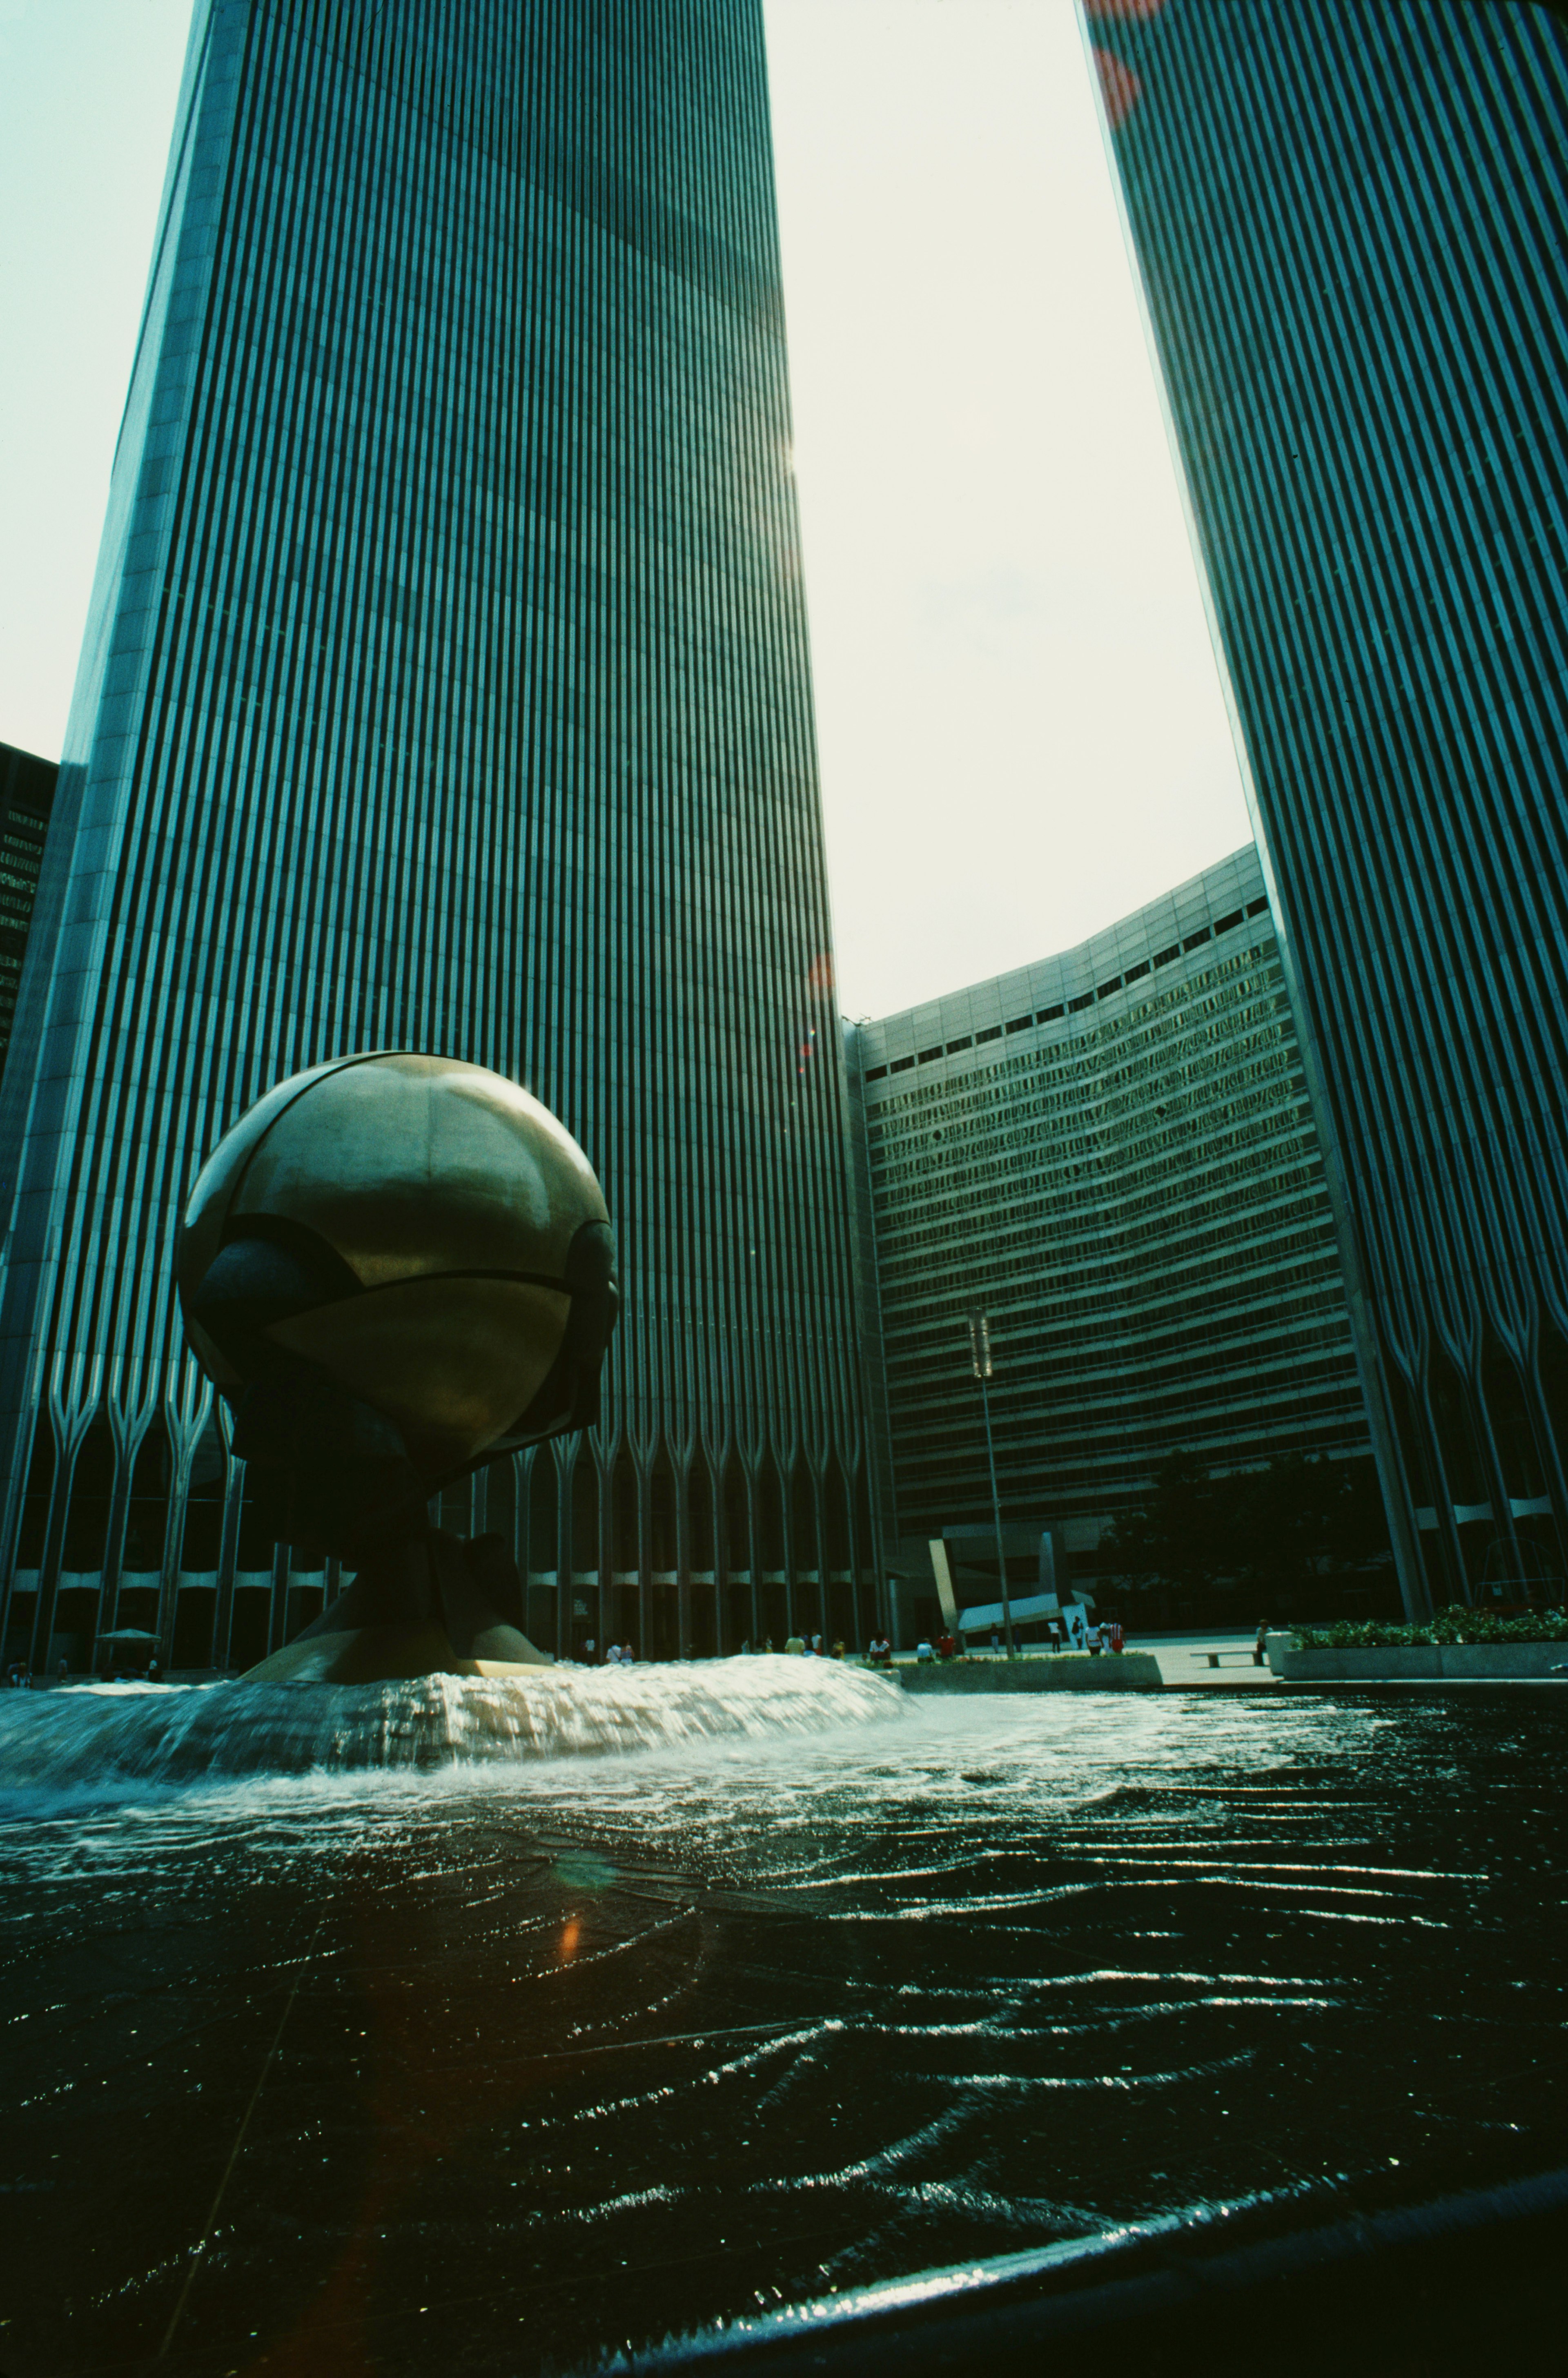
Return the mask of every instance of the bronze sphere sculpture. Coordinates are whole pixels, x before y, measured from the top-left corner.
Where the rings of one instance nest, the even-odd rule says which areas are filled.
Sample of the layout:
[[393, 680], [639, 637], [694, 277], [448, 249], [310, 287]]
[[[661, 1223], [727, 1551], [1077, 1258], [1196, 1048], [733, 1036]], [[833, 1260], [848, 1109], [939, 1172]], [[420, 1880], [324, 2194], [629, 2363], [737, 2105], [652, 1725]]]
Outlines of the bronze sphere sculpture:
[[359, 1568], [353, 1586], [307, 1633], [253, 1675], [349, 1677], [540, 1662], [521, 1632], [521, 1584], [498, 1538], [465, 1544], [430, 1530], [425, 1506], [443, 1483], [501, 1454], [595, 1420], [599, 1371], [617, 1309], [614, 1244], [604, 1197], [587, 1159], [559, 1122], [519, 1087], [477, 1064], [399, 1051], [333, 1060], [277, 1085], [226, 1135], [196, 1181], [180, 1235], [175, 1269], [187, 1339], [195, 1356], [233, 1409], [233, 1448], [247, 1461], [247, 1490], [276, 1541], [307, 1544]]

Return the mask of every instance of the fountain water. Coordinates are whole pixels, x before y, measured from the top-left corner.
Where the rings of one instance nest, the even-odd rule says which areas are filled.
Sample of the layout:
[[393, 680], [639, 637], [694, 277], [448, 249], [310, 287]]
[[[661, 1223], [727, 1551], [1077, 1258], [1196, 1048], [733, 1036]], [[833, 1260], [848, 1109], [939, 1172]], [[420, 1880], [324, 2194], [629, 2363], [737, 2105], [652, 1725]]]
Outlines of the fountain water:
[[896, 1686], [838, 1662], [760, 1654], [698, 1664], [541, 1668], [523, 1675], [441, 1675], [353, 1685], [241, 1681], [205, 1687], [105, 1685], [9, 1697], [0, 1706], [0, 1801], [38, 1787], [112, 1789], [116, 1779], [174, 1784], [199, 1778], [386, 1768], [428, 1769], [579, 1754], [657, 1749], [724, 1736], [767, 1738], [901, 1719], [906, 1707]]
[[[1071, 2368], [1254, 2370], [1298, 2318], [1210, 2260], [1378, 2223], [1459, 2192], [1505, 2192], [1562, 2160], [1568, 2084], [1561, 2049], [1566, 1699], [1527, 1687], [1437, 1700], [1106, 1694], [915, 1699], [840, 1663], [765, 1659], [523, 1677], [0, 1694], [0, 2031], [10, 2045], [2, 2190], [13, 2291], [4, 2364], [78, 2378], [106, 2371], [427, 2372], [652, 2369], [672, 2336], [800, 2305], [801, 2367], [832, 2343], [822, 2305], [899, 2285], [905, 2306], [1062, 2276], [1076, 2310], [1122, 2252], [1190, 2308], [1180, 2342], [1093, 2360], [1068, 2343]], [[1291, 2372], [1405, 2369], [1423, 2292], [1391, 2269]], [[1555, 2288], [1563, 2237], [1540, 2231], [1528, 2264], [1488, 2243], [1487, 2333], [1435, 2369], [1556, 2368], [1507, 2328], [1526, 2287]], [[942, 2365], [1037, 2372], [1038, 2348], [1008, 2362], [987, 2349]], [[872, 2338], [858, 2367], [909, 2367]], [[631, 1756], [549, 1757], [621, 1742]], [[1365, 2326], [1382, 2359], [1348, 2354]]]

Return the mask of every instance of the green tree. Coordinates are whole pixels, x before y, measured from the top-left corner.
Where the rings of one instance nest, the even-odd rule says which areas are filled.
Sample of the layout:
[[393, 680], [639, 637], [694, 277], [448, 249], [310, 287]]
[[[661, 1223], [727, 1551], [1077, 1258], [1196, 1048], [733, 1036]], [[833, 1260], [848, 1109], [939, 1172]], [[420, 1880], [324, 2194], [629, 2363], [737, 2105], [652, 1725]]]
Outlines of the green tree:
[[1287, 1590], [1311, 1579], [1335, 1579], [1361, 1571], [1390, 1555], [1381, 1495], [1371, 1460], [1337, 1460], [1290, 1454], [1275, 1461], [1264, 1471], [1231, 1482], [1237, 1489], [1232, 1537], [1238, 1572], [1262, 1586]]
[[1270, 1591], [1288, 1591], [1322, 1573], [1328, 1555], [1332, 1488], [1319, 1462], [1297, 1454], [1276, 1459], [1261, 1471], [1239, 1475], [1227, 1482], [1231, 1489], [1230, 1545], [1236, 1572], [1249, 1582]]
[[1104, 1547], [1115, 1569], [1133, 1582], [1157, 1583], [1190, 1591], [1225, 1581], [1249, 1584], [1265, 1595], [1287, 1593], [1312, 1580], [1359, 1573], [1391, 1557], [1381, 1497], [1371, 1462], [1287, 1454], [1258, 1471], [1214, 1476], [1191, 1454], [1176, 1452], [1162, 1459], [1147, 1497], [1107, 1533]]
[[1123, 1516], [1108, 1532], [1103, 1546], [1115, 1568], [1132, 1581], [1158, 1583], [1191, 1591], [1212, 1583], [1226, 1565], [1221, 1539], [1226, 1518], [1207, 1471], [1194, 1456], [1178, 1451], [1167, 1456], [1158, 1466], [1150, 1493], [1142, 1507]]

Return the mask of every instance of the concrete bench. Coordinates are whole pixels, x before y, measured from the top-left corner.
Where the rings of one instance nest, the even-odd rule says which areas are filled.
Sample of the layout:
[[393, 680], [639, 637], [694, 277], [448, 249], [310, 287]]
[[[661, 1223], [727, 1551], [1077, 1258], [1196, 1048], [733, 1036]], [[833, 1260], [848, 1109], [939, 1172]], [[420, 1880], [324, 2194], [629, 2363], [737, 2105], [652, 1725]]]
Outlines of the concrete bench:
[[1194, 1651], [1188, 1655], [1196, 1660], [1205, 1660], [1211, 1669], [1217, 1669], [1225, 1660], [1248, 1662], [1260, 1667], [1264, 1664], [1264, 1654], [1254, 1647], [1247, 1650]]

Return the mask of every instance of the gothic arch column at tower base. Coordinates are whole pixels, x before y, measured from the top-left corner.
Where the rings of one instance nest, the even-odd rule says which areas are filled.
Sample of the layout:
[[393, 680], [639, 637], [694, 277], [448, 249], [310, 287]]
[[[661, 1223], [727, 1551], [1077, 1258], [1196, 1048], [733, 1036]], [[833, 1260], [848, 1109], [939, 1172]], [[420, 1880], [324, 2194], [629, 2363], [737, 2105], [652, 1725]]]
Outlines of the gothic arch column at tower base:
[[[642, 1657], [726, 1657], [771, 1635], [781, 1651], [788, 1626], [862, 1651], [877, 1626], [879, 1582], [860, 1470], [832, 1458], [820, 1476], [796, 1464], [793, 1567], [787, 1562], [777, 1481], [760, 1468], [753, 1479], [733, 1459], [717, 1491], [698, 1447], [679, 1479], [664, 1453], [671, 1497], [702, 1470], [684, 1576], [673, 1541], [672, 1511], [635, 1495], [631, 1457], [623, 1444], [604, 1484], [585, 1444], [570, 1469], [578, 1488], [576, 1514], [563, 1526], [561, 1483], [568, 1470], [545, 1446], [461, 1482], [441, 1498], [440, 1523], [461, 1534], [500, 1532], [520, 1562], [531, 1638], [557, 1656], [601, 1659], [608, 1639], [631, 1640]], [[290, 1640], [318, 1615], [346, 1579], [339, 1563], [304, 1546], [271, 1548], [257, 1540], [244, 1494], [244, 1465], [222, 1456], [219, 1479], [168, 1479], [156, 1497], [149, 1494], [146, 1434], [133, 1450], [122, 1435], [108, 1494], [126, 1515], [122, 1561], [81, 1569], [55, 1558], [47, 1642], [39, 1639], [41, 1566], [27, 1518], [4, 1615], [5, 1657], [43, 1675], [65, 1658], [74, 1673], [106, 1669], [114, 1656], [140, 1667], [154, 1649], [165, 1669], [242, 1672]], [[55, 1495], [53, 1475], [40, 1490], [62, 1546], [79, 1515]], [[116, 1649], [102, 1639], [122, 1628], [150, 1639]], [[202, 1545], [211, 1548], [210, 1564], [192, 1565]], [[561, 1552], [569, 1551], [569, 1576], [561, 1577]]]
[[1521, 1365], [1492, 1339], [1474, 1363], [1460, 1368], [1442, 1349], [1423, 1348], [1414, 1378], [1392, 1360], [1388, 1365], [1392, 1432], [1403, 1462], [1422, 1582], [1431, 1609], [1453, 1604], [1562, 1601], [1568, 1592], [1568, 1491], [1563, 1481], [1568, 1435], [1568, 1345], [1549, 1319], [1542, 1323], [1531, 1359]]
[[[766, 1540], [766, 1520], [746, 1501], [738, 1506], [746, 1531], [731, 1565], [687, 1565], [690, 1633], [681, 1639], [679, 1567], [613, 1567], [604, 1587], [596, 1555], [603, 1522], [589, 1544], [573, 1526], [571, 1573], [564, 1579], [551, 1547], [559, 1478], [554, 1463], [535, 1462], [531, 1513], [516, 1523], [516, 1490], [509, 1478], [499, 1534], [550, 1567], [529, 1568], [526, 1607], [534, 1640], [558, 1657], [602, 1657], [609, 1640], [630, 1640], [642, 1657], [725, 1657], [769, 1636], [782, 1651], [791, 1609], [798, 1630], [863, 1651], [878, 1623], [878, 1577], [864, 1527], [852, 1524], [848, 1558], [823, 1570], [811, 1543], [790, 1569], [776, 1552], [774, 1565], [755, 1579], [749, 1545]], [[166, 1672], [246, 1672], [317, 1617], [346, 1579], [339, 1564], [295, 1544], [248, 1568], [237, 1548], [245, 1510], [238, 1466], [221, 1504], [223, 1536], [236, 1550], [231, 1567], [158, 1569], [58, 1569], [48, 1640], [39, 1639], [38, 1569], [18, 1567], [5, 1610], [5, 1659], [46, 1675], [64, 1659], [74, 1675], [144, 1665], [155, 1651]], [[190, 1509], [187, 1499], [165, 1518], [173, 1539], [182, 1539]], [[443, 1509], [443, 1523], [466, 1534], [469, 1512]], [[123, 1629], [139, 1638], [115, 1647], [106, 1637]]]

